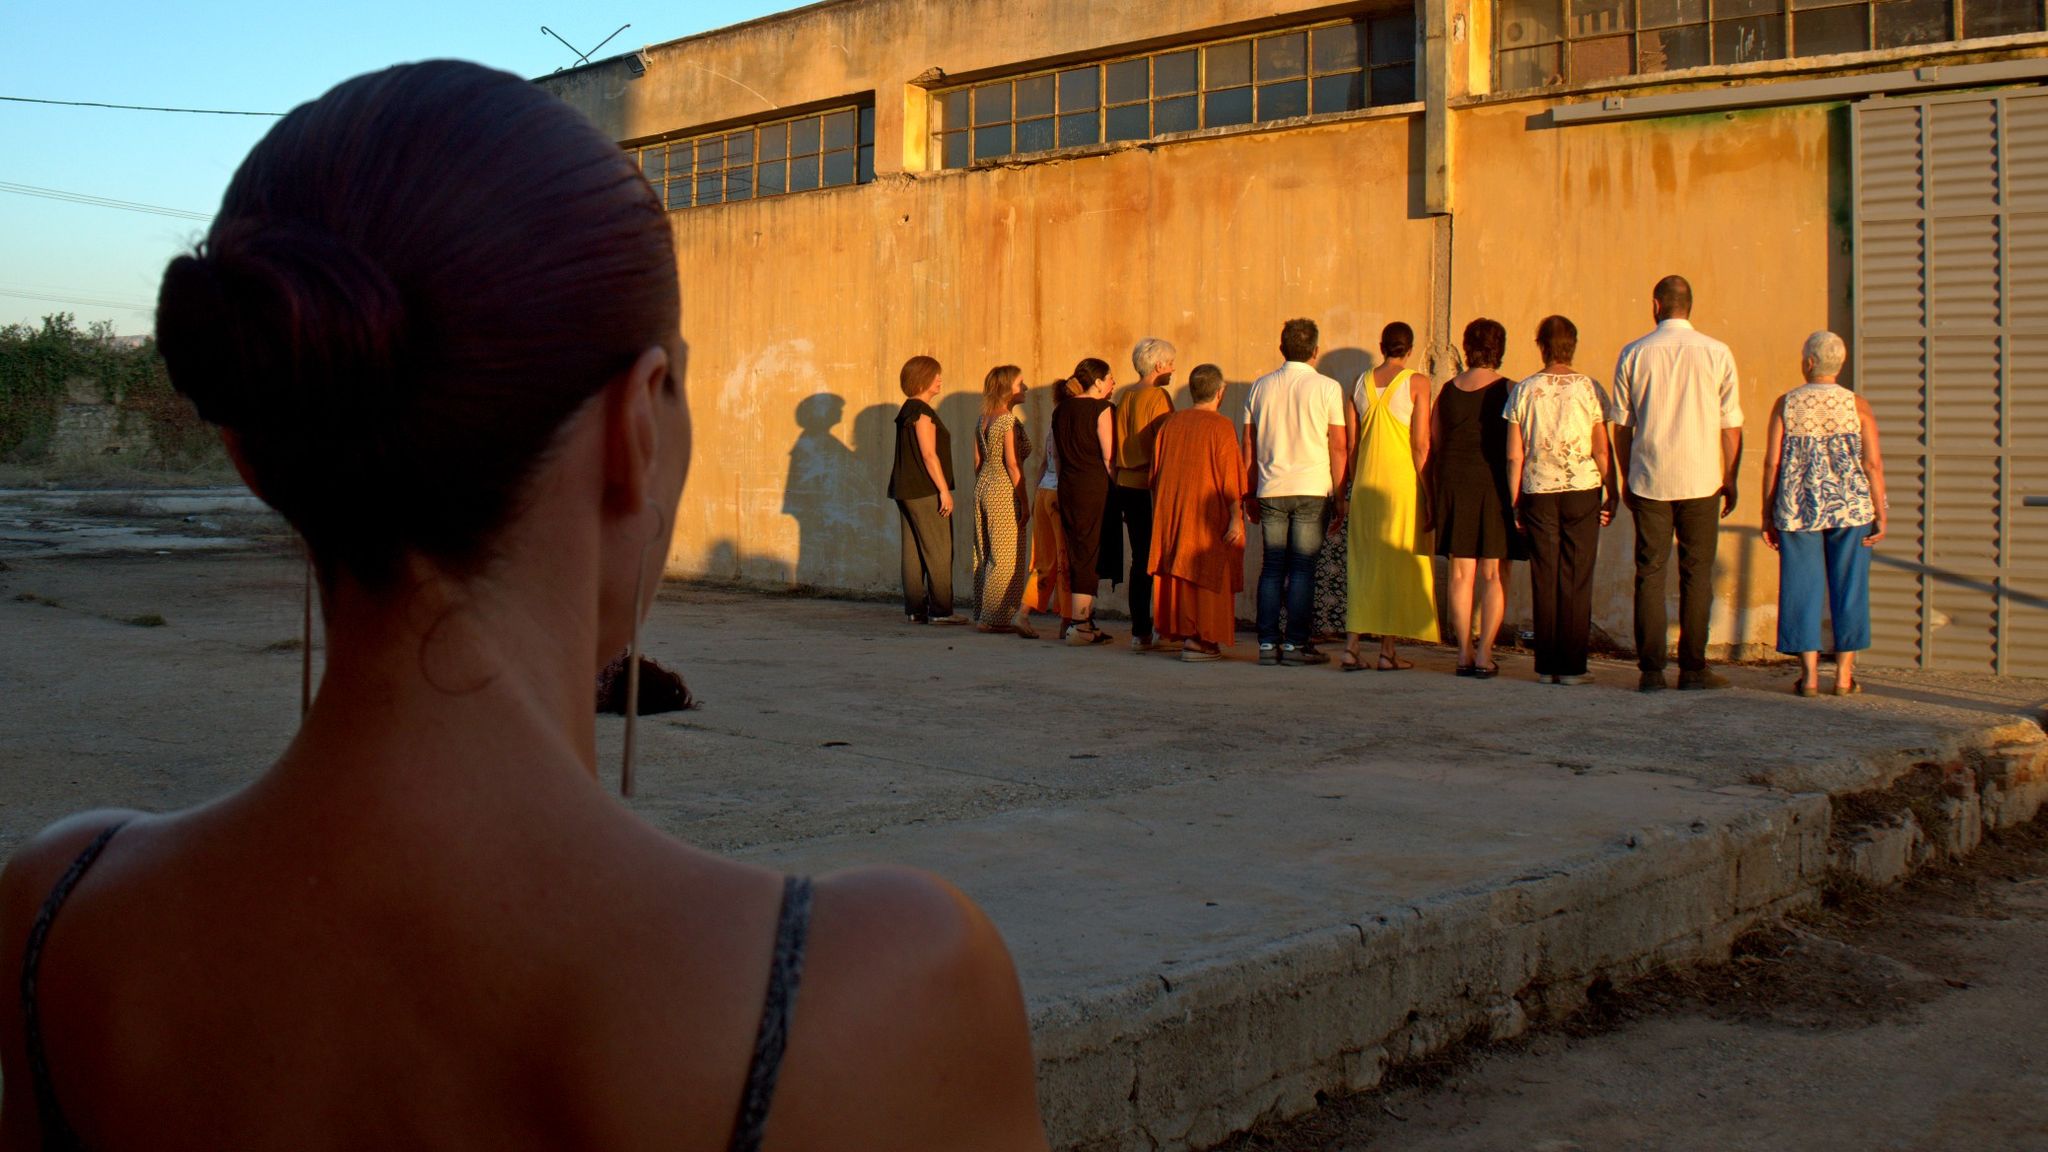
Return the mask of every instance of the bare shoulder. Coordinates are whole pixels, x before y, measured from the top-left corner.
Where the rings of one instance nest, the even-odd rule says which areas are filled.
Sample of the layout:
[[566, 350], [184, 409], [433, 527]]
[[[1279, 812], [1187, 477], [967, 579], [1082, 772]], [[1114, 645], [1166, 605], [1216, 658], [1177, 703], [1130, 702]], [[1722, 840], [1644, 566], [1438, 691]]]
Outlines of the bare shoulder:
[[53, 824], [16, 850], [0, 871], [0, 926], [10, 930], [7, 940], [0, 942], [0, 956], [20, 947], [14, 937], [24, 935], [37, 910], [68, 869], [103, 832], [138, 818], [142, 813], [126, 810], [104, 809], [75, 814]]
[[868, 868], [825, 876], [816, 886], [809, 944], [784, 1075], [786, 1092], [778, 1099], [770, 1142], [785, 1147], [991, 1150], [1024, 1152], [1046, 1148], [1037, 1108], [1029, 1026], [1014, 965], [999, 932], [981, 909], [953, 886], [925, 872], [901, 868]]
[[[6, 974], [10, 987], [23, 973], [29, 936], [42, 905], [67, 872], [102, 833], [137, 817], [138, 813], [119, 810], [97, 810], [71, 816], [52, 825], [17, 849], [0, 870], [0, 971]], [[34, 1109], [29, 1105], [25, 1031], [18, 998], [10, 997], [0, 1002], [0, 1084], [7, 1087], [5, 1103], [0, 1103], [0, 1148], [30, 1148], [36, 1138]]]

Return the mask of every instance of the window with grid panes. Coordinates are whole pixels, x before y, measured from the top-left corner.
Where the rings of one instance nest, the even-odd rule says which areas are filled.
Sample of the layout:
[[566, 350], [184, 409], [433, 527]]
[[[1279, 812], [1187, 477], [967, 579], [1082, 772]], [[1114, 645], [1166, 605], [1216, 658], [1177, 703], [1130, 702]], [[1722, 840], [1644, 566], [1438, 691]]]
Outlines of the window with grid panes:
[[938, 92], [932, 96], [935, 152], [941, 168], [953, 169], [1010, 158], [1108, 142], [1155, 139], [1197, 130], [1334, 114], [1415, 100], [1415, 21], [1411, 11], [1178, 48]]
[[1908, 47], [2044, 30], [2044, 0], [1776, 0], [1499, 0], [1496, 24], [1496, 87], [1502, 91], [1589, 84], [1618, 77], [1706, 66]]
[[635, 148], [644, 173], [670, 211], [869, 182], [873, 179], [874, 111], [870, 105], [837, 109], [801, 117], [660, 142]]

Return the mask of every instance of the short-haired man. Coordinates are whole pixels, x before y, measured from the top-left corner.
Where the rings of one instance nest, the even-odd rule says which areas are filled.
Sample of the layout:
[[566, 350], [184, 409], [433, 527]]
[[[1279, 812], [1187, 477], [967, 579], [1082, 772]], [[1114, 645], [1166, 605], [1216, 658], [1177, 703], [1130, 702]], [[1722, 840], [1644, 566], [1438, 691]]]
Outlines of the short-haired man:
[[1728, 346], [1695, 330], [1690, 321], [1693, 293], [1685, 278], [1667, 275], [1653, 287], [1654, 331], [1624, 347], [1616, 366], [1609, 413], [1613, 448], [1636, 528], [1635, 637], [1643, 692], [1664, 689], [1668, 647], [1666, 566], [1676, 532], [1680, 580], [1679, 689], [1694, 690], [1728, 687], [1728, 681], [1707, 668], [1706, 653], [1719, 523], [1736, 509], [1743, 420], [1734, 358]]
[[1153, 587], [1149, 568], [1155, 504], [1151, 484], [1154, 445], [1161, 424], [1174, 410], [1171, 394], [1176, 348], [1165, 340], [1147, 337], [1133, 347], [1132, 362], [1139, 379], [1116, 397], [1114, 472], [1109, 511], [1123, 527], [1131, 552], [1127, 586], [1132, 627], [1131, 648], [1136, 653], [1168, 649], [1156, 641], [1153, 614]]
[[1244, 526], [1239, 514], [1245, 476], [1235, 426], [1218, 411], [1225, 382], [1218, 366], [1203, 363], [1189, 377], [1189, 391], [1193, 406], [1161, 420], [1154, 451], [1151, 490], [1156, 518], [1151, 550], [1145, 562], [1156, 583], [1156, 620], [1161, 640], [1178, 645], [1184, 662], [1221, 660], [1222, 649], [1234, 643], [1236, 593], [1243, 588]]
[[[1327, 525], [1342, 514], [1342, 477], [1347, 430], [1342, 386], [1314, 368], [1319, 355], [1319, 332], [1313, 320], [1295, 319], [1284, 323], [1280, 345], [1284, 365], [1254, 382], [1248, 406], [1243, 453], [1248, 463], [1246, 511], [1262, 524], [1263, 556], [1257, 606], [1260, 664], [1321, 664], [1329, 660], [1310, 643], [1314, 569]], [[1279, 620], [1284, 598], [1287, 611], [1287, 635], [1282, 638]]]

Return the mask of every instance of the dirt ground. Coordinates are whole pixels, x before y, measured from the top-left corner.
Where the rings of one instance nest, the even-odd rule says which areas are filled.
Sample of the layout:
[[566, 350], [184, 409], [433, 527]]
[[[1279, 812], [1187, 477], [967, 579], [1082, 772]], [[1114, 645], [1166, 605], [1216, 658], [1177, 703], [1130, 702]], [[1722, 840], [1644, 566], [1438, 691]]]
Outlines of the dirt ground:
[[1306, 1119], [1253, 1131], [1215, 1152], [1728, 1152], [1734, 1150], [1895, 1149], [1928, 1152], [2048, 1149], [2048, 861], [2048, 828], [2038, 825], [1992, 840], [1964, 866], [1923, 875], [1896, 891], [1847, 891], [1810, 917], [1745, 938], [1729, 966], [1663, 975], [1599, 997], [1583, 1017], [1508, 1045], [1476, 1048], [1400, 1071], [1379, 1091], [1333, 1101]]

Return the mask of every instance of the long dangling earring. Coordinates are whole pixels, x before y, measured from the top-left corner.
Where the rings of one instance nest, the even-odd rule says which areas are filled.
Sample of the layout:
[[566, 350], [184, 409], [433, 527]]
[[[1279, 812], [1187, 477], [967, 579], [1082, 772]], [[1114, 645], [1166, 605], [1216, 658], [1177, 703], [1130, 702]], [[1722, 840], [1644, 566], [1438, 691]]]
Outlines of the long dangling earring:
[[658, 507], [650, 498], [646, 505], [653, 514], [657, 528], [644, 547], [637, 570], [633, 607], [634, 617], [627, 655], [625, 717], [620, 784], [621, 797], [632, 798], [636, 790], [635, 762], [637, 709], [640, 674], [641, 630], [644, 617], [641, 609], [644, 599], [648, 552], [665, 541], [668, 531]]

